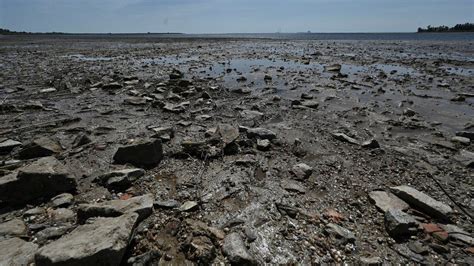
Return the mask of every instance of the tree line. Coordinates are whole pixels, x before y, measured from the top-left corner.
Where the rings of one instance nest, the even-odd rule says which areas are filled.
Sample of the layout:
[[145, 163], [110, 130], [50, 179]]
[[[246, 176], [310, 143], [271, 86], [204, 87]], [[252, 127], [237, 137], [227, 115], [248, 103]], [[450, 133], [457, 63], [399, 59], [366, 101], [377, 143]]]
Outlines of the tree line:
[[430, 25], [426, 28], [423, 28], [419, 27], [418, 30], [419, 34], [421, 32], [474, 32], [474, 23], [465, 23], [463, 24], [458, 24], [453, 27], [443, 26], [445, 25], [441, 26], [434, 27]]

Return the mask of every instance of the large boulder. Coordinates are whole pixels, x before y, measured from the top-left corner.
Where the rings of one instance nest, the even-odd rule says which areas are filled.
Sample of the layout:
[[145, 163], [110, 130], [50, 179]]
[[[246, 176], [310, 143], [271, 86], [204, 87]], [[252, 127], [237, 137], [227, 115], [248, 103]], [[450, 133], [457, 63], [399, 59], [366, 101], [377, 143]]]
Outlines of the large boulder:
[[11, 265], [29, 265], [33, 262], [35, 254], [38, 248], [37, 245], [23, 240], [19, 238], [10, 238], [5, 240], [0, 240], [0, 265], [6, 265], [4, 266]]
[[0, 177], [0, 201], [15, 204], [21, 204], [37, 198], [49, 198], [63, 192], [75, 191], [76, 185], [76, 181], [73, 175], [69, 174], [65, 166], [54, 157], [44, 157], [28, 165], [21, 168], [17, 171], [5, 176]]
[[98, 218], [87, 224], [79, 226], [70, 233], [51, 243], [40, 248], [35, 257], [36, 266], [53, 265], [120, 265], [124, 254], [131, 239], [133, 231], [137, 222], [138, 214], [134, 213], [130, 213], [114, 218]]
[[56, 141], [46, 137], [42, 137], [33, 141], [25, 146], [19, 153], [19, 157], [22, 159], [28, 159], [42, 157], [50, 156], [59, 153], [63, 150], [60, 144]]
[[140, 221], [148, 217], [152, 213], [153, 209], [154, 199], [152, 194], [147, 194], [145, 195], [131, 198], [127, 200], [114, 200], [93, 204], [80, 204], [78, 210], [77, 214], [79, 222], [83, 222], [92, 217], [116, 217], [122, 215], [126, 213], [136, 213], [139, 215], [138, 220]]
[[135, 141], [131, 144], [126, 146], [119, 147], [113, 158], [115, 163], [120, 164], [126, 164], [128, 163], [138, 167], [144, 166], [145, 167], [153, 167], [159, 164], [163, 157], [162, 142], [158, 139], [153, 140], [139, 140]]
[[238, 233], [231, 233], [225, 237], [223, 246], [222, 247], [223, 252], [231, 264], [232, 265], [256, 265], [257, 263], [255, 259], [251, 256], [246, 247], [242, 239]]
[[449, 220], [449, 216], [453, 213], [453, 209], [449, 206], [443, 203], [432, 198], [424, 193], [417, 190], [411, 187], [407, 186], [399, 186], [391, 188], [391, 192], [406, 202], [413, 207], [435, 218], [438, 218], [444, 220]]

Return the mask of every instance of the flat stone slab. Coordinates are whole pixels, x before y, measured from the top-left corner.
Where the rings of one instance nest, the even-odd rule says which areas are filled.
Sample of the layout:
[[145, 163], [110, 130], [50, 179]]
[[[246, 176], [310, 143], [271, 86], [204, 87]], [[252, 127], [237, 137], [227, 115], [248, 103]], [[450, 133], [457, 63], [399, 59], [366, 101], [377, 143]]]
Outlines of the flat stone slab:
[[375, 204], [378, 209], [384, 212], [385, 212], [389, 209], [394, 209], [405, 210], [409, 208], [409, 205], [405, 202], [393, 194], [389, 192], [381, 191], [373, 191], [369, 193], [369, 199]]
[[0, 265], [4, 266], [15, 265], [30, 265], [34, 260], [34, 256], [38, 248], [36, 244], [25, 241], [19, 238], [9, 238], [11, 239], [1, 240], [0, 243]]
[[390, 188], [392, 189], [390, 191], [413, 207], [433, 217], [445, 220], [449, 220], [449, 215], [453, 214], [453, 209], [449, 206], [428, 196], [428, 195], [408, 186], [399, 186]]
[[27, 229], [25, 223], [20, 219], [13, 219], [11, 220], [0, 224], [0, 236], [25, 236], [27, 232]]
[[48, 198], [63, 192], [75, 191], [76, 187], [76, 180], [68, 171], [63, 164], [53, 157], [44, 157], [28, 165], [21, 168], [16, 172], [14, 172], [6, 176], [0, 177], [0, 201], [16, 204], [24, 203], [34, 199], [43, 197]]
[[54, 154], [62, 152], [62, 148], [58, 142], [46, 137], [41, 138], [37, 139], [26, 145], [23, 148], [19, 153], [20, 159], [28, 159], [42, 157], [50, 156]]
[[158, 165], [163, 158], [163, 153], [161, 139], [149, 140], [151, 141], [143, 140], [137, 140], [136, 142], [126, 146], [119, 147], [113, 158], [114, 162], [118, 164], [125, 164], [129, 163], [137, 167], [145, 166], [146, 167], [153, 167]]
[[147, 194], [145, 195], [131, 198], [127, 200], [113, 200], [100, 203], [92, 204], [80, 204], [78, 210], [77, 214], [79, 222], [83, 222], [92, 217], [116, 217], [122, 215], [126, 213], [136, 213], [139, 215], [138, 220], [139, 221], [143, 220], [151, 214], [153, 210], [154, 199], [152, 194]]
[[52, 265], [120, 265], [123, 257], [131, 238], [138, 219], [138, 214], [134, 213], [130, 213], [114, 218], [98, 218], [87, 224], [79, 226], [70, 233], [51, 243], [40, 248], [35, 257], [35, 262], [37, 266]]

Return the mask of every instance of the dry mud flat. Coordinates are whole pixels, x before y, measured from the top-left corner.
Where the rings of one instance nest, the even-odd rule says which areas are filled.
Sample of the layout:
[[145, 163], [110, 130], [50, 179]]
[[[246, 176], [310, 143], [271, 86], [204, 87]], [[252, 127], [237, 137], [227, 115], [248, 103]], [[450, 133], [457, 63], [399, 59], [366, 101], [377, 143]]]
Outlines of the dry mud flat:
[[474, 210], [473, 185], [474, 149], [474, 44], [470, 42], [328, 41], [197, 39], [82, 38], [3, 37], [0, 41], [0, 204], [0, 264], [74, 265], [233, 264], [303, 264], [344, 262], [376, 265], [384, 263], [473, 264], [472, 214]]

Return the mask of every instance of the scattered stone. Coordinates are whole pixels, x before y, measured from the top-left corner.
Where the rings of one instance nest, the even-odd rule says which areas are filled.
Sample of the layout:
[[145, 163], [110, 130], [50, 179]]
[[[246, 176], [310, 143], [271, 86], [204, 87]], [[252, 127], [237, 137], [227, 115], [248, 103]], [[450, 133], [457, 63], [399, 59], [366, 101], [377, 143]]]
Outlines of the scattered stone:
[[408, 248], [415, 253], [418, 254], [424, 255], [428, 253], [429, 252], [428, 247], [424, 245], [419, 241], [415, 241], [413, 242], [409, 242], [407, 245]]
[[388, 209], [385, 213], [385, 226], [389, 234], [394, 238], [398, 238], [411, 235], [416, 233], [417, 222], [413, 217], [409, 215], [398, 209]]
[[470, 139], [465, 137], [455, 136], [456, 137], [452, 137], [451, 140], [452, 142], [459, 143], [465, 145], [469, 145], [471, 141]]
[[313, 168], [304, 163], [300, 163], [293, 166], [291, 171], [297, 180], [304, 180], [310, 177], [313, 171]]
[[52, 206], [55, 207], [65, 207], [70, 205], [73, 203], [74, 197], [72, 194], [68, 193], [63, 193], [52, 198]]
[[21, 146], [22, 144], [21, 142], [9, 139], [6, 140], [1, 142], [0, 143], [0, 154], [7, 154], [12, 151], [15, 147]]
[[413, 110], [409, 108], [408, 108], [404, 110], [403, 113], [405, 116], [411, 117], [416, 115], [416, 112]]
[[443, 203], [438, 201], [423, 193], [411, 187], [407, 186], [400, 186], [396, 187], [392, 187], [390, 191], [400, 198], [405, 201], [413, 207], [418, 209], [423, 212], [435, 218], [438, 218], [444, 220], [449, 220], [449, 216], [454, 212], [451, 207]]
[[456, 136], [462, 137], [470, 139], [470, 141], [474, 141], [474, 131], [458, 131], [457, 133], [456, 131]]
[[363, 148], [374, 149], [380, 148], [380, 146], [377, 140], [373, 139], [366, 141], [361, 144], [361, 145]]
[[256, 265], [257, 263], [253, 257], [249, 253], [242, 239], [238, 233], [231, 233], [225, 237], [223, 247], [222, 245], [222, 250], [224, 254], [231, 264], [232, 265]]
[[383, 263], [383, 262], [382, 258], [378, 257], [360, 257], [359, 260], [360, 264], [363, 265], [374, 266], [378, 265], [382, 265]]
[[239, 136], [239, 130], [233, 126], [228, 124], [219, 124], [217, 128], [216, 129], [216, 133], [219, 134], [220, 137], [224, 144], [227, 145], [235, 141]]
[[180, 71], [176, 69], [173, 69], [171, 73], [170, 72], [169, 77], [171, 80], [180, 79], [184, 77], [184, 74]]
[[75, 147], [79, 147], [90, 143], [93, 141], [84, 133], [79, 133], [81, 134], [77, 135], [73, 142], [72, 147], [77, 148]]
[[250, 110], [244, 110], [239, 114], [241, 115], [243, 119], [248, 120], [258, 119], [262, 117], [263, 117], [264, 113], [258, 111]]
[[83, 204], [79, 205], [77, 213], [78, 221], [82, 223], [88, 219], [92, 217], [116, 217], [128, 213], [133, 213], [133, 212], [138, 214], [138, 221], [141, 221], [146, 218], [152, 213], [153, 209], [154, 197], [150, 194], [146, 194], [146, 195], [134, 197], [126, 200], [113, 200], [100, 203], [90, 204]]
[[4, 240], [0, 240], [0, 265], [3, 265], [7, 266], [11, 265], [17, 266], [30, 265], [33, 263], [35, 254], [38, 248], [37, 245], [23, 240], [19, 238], [12, 238]]
[[68, 222], [72, 222], [75, 220], [76, 216], [76, 214], [72, 210], [65, 208], [59, 208], [57, 209], [51, 210], [49, 213], [51, 217], [52, 220], [56, 222], [61, 222], [63, 223]]
[[40, 215], [42, 215], [47, 212], [46, 211], [44, 208], [40, 207], [37, 207], [30, 209], [26, 211], [23, 213], [23, 217], [30, 217]]
[[59, 143], [51, 139], [46, 137], [42, 137], [33, 141], [33, 142], [26, 145], [23, 148], [19, 153], [19, 157], [22, 159], [29, 159], [50, 156], [62, 152], [62, 148]]
[[157, 139], [152, 141], [142, 140], [137, 140], [132, 144], [123, 147], [119, 147], [113, 158], [115, 163], [120, 164], [125, 164], [129, 163], [137, 167], [141, 166], [150, 167], [157, 166], [163, 158], [163, 153], [161, 140]]
[[269, 140], [267, 139], [257, 139], [257, 149], [261, 151], [268, 151], [270, 148], [271, 144]]
[[154, 202], [154, 206], [157, 207], [161, 208], [170, 209], [176, 208], [181, 205], [180, 204], [178, 201], [171, 199], [169, 200], [157, 200]]
[[394, 250], [402, 256], [406, 258], [414, 261], [419, 263], [424, 261], [425, 260], [424, 256], [417, 254], [412, 251], [406, 246], [401, 244], [398, 244], [394, 246]]
[[336, 72], [340, 72], [340, 71], [342, 67], [340, 64], [332, 64], [334, 65], [329, 65], [324, 67], [325, 71]]
[[442, 228], [448, 233], [449, 237], [449, 238], [463, 242], [469, 245], [474, 245], [474, 238], [470, 236], [472, 235], [455, 225], [449, 224], [445, 224], [447, 225], [441, 225]]
[[49, 93], [58, 91], [54, 88], [48, 88], [44, 89], [42, 89], [41, 88], [40, 93]]
[[455, 155], [455, 160], [456, 160], [464, 166], [468, 168], [474, 168], [474, 152], [471, 152], [467, 150], [461, 150], [460, 149], [459, 154]]
[[100, 176], [97, 179], [104, 185], [109, 188], [116, 189], [127, 189], [130, 185], [141, 177], [145, 175], [145, 170], [138, 168], [133, 168], [131, 169], [127, 169], [115, 170]]
[[140, 106], [148, 104], [146, 98], [142, 97], [130, 97], [125, 99], [124, 100], [124, 104], [132, 105], [136, 106]]
[[155, 250], [151, 251], [149, 251], [143, 254], [133, 257], [129, 258], [127, 261], [127, 265], [135, 266], [139, 266], [152, 265], [151, 263], [152, 261], [156, 261], [162, 256], [160, 252]]
[[111, 82], [113, 83], [106, 84], [102, 86], [102, 89], [107, 90], [117, 90], [122, 88], [122, 85], [117, 82]]
[[174, 136], [175, 131], [173, 127], [165, 126], [167, 127], [152, 127], [151, 129], [155, 134], [151, 137], [154, 138], [158, 138], [162, 140], [164, 142], [170, 141]]
[[355, 235], [349, 230], [343, 227], [333, 223], [328, 223], [325, 229], [325, 230], [328, 234], [335, 238], [341, 245], [343, 245], [347, 243], [351, 243], [355, 241], [356, 239]]
[[382, 191], [373, 191], [369, 193], [369, 199], [375, 204], [378, 209], [384, 212], [384, 213], [390, 209], [392, 209], [405, 210], [409, 208], [409, 205], [405, 202], [393, 194], [388, 192]]
[[191, 102], [183, 102], [179, 104], [166, 103], [163, 107], [163, 110], [174, 113], [181, 113], [185, 112], [190, 103]]
[[273, 131], [263, 128], [251, 128], [247, 129], [247, 136], [250, 138], [255, 138], [266, 139], [271, 140], [276, 138], [276, 133], [273, 132]]
[[114, 218], [98, 218], [85, 225], [81, 225], [68, 234], [53, 242], [44, 246], [36, 253], [35, 260], [36, 266], [51, 265], [120, 265], [123, 256], [126, 250], [132, 236], [132, 232], [136, 225], [138, 217], [137, 213], [130, 213]]
[[35, 234], [35, 238], [37, 239], [37, 242], [41, 244], [45, 244], [48, 240], [55, 239], [56, 239], [62, 236], [68, 232], [72, 229], [72, 226], [60, 226], [56, 227], [50, 227], [42, 230]]
[[303, 185], [296, 181], [292, 180], [282, 180], [281, 185], [284, 189], [291, 192], [306, 193], [306, 189]]
[[193, 201], [187, 201], [183, 203], [179, 208], [180, 211], [185, 212], [193, 211], [197, 209], [199, 205], [197, 202]]
[[314, 100], [305, 100], [300, 103], [302, 106], [315, 109], [318, 108], [319, 104], [320, 103]]
[[0, 237], [10, 236], [14, 236], [19, 237], [26, 236], [27, 230], [27, 228], [24, 222], [20, 219], [16, 218], [6, 222], [0, 223]]
[[73, 191], [76, 189], [76, 181], [63, 164], [53, 157], [45, 157], [19, 169], [19, 170], [8, 175], [0, 178], [0, 201], [7, 202], [14, 204], [19, 204], [27, 202], [31, 200], [43, 197], [49, 198], [59, 193]]
[[332, 134], [335, 139], [345, 142], [358, 145], [360, 143], [355, 139], [350, 137], [343, 133], [334, 133]]

